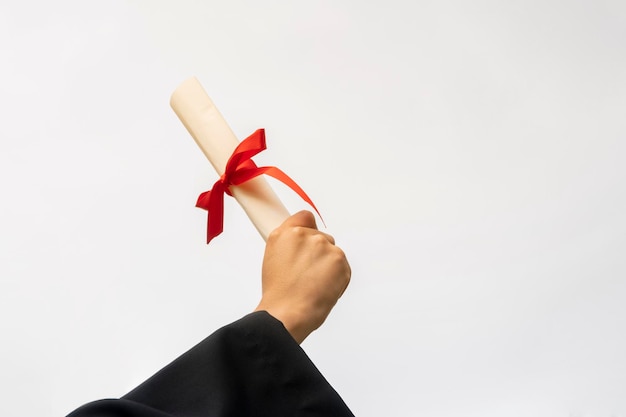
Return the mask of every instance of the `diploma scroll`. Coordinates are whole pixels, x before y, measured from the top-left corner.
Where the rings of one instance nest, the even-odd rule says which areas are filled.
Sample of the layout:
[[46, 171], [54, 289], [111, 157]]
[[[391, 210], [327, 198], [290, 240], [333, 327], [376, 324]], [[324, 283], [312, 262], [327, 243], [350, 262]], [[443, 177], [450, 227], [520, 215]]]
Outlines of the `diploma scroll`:
[[[230, 157], [239, 142], [221, 114], [196, 78], [192, 77], [183, 82], [171, 95], [170, 105], [188, 131], [217, 172], [221, 176]], [[242, 207], [265, 241], [271, 231], [281, 225], [290, 215], [270, 186], [261, 175], [238, 186], [230, 186], [230, 192]]]

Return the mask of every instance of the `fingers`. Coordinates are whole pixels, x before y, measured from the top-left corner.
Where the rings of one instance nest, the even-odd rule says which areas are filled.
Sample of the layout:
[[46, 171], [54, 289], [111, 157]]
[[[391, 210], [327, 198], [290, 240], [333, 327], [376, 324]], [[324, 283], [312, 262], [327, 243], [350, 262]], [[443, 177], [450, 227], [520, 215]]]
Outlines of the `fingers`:
[[352, 270], [350, 265], [345, 257], [345, 253], [344, 256], [346, 272], [346, 276], [345, 285], [338, 298], [341, 298], [349, 285], [351, 280]]
[[338, 295], [337, 299], [341, 297], [349, 285], [351, 280], [352, 270], [345, 253], [341, 248], [335, 246], [333, 249], [335, 253], [338, 264], [338, 268], [341, 272], [338, 276], [337, 274], [338, 283], [341, 289]]

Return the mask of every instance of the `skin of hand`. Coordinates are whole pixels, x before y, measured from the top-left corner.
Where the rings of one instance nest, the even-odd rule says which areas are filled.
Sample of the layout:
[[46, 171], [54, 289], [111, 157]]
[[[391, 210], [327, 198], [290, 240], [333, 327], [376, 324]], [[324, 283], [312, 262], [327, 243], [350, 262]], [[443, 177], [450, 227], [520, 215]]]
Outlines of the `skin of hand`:
[[270, 234], [267, 240], [262, 269], [262, 298], [255, 311], [266, 311], [281, 322], [299, 344], [312, 332], [321, 326], [330, 312], [349, 284], [351, 275], [351, 270], [344, 252], [336, 245], [333, 237], [318, 230], [312, 212], [302, 211], [291, 216], [279, 227]]

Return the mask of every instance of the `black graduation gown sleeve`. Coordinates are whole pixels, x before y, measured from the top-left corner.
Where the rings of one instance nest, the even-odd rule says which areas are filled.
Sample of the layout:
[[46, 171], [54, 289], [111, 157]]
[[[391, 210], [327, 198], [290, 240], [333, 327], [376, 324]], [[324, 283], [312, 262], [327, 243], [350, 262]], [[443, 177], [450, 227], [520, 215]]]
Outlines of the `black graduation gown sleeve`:
[[89, 403], [72, 412], [68, 417], [178, 417], [273, 416], [314, 416], [335, 417], [353, 416], [343, 401], [280, 322], [264, 311], [253, 313], [217, 331], [120, 399], [108, 399]]

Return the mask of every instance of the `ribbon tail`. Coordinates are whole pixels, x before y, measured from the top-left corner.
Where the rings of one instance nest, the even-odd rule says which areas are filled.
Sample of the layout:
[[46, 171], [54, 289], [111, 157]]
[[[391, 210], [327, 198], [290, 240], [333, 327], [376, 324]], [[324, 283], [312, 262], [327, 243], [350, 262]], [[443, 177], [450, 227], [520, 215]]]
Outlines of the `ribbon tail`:
[[209, 203], [211, 194], [211, 190], [210, 190], [200, 194], [197, 200], [196, 205], [197, 208], [201, 208], [207, 210], [209, 210]]
[[326, 225], [324, 220], [319, 211], [313, 202], [301, 187], [297, 183], [281, 170], [279, 168], [271, 166], [266, 167], [262, 167], [258, 168], [263, 173], [272, 177], [282, 182], [289, 187], [295, 192], [306, 202], [313, 208], [320, 218], [326, 228]]
[[197, 200], [196, 207], [207, 210], [207, 245], [215, 237], [222, 233], [223, 229], [224, 203], [224, 196], [225, 186], [220, 180], [213, 185], [213, 189], [200, 194]]
[[207, 231], [207, 244], [209, 244], [212, 239], [222, 233], [223, 229], [224, 205], [224, 184], [220, 182], [214, 186], [209, 199], [209, 203]]

